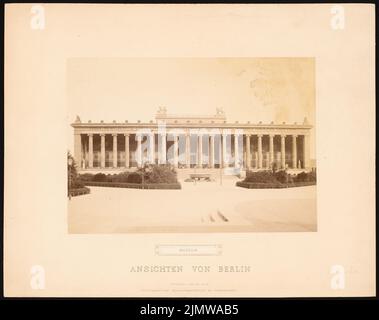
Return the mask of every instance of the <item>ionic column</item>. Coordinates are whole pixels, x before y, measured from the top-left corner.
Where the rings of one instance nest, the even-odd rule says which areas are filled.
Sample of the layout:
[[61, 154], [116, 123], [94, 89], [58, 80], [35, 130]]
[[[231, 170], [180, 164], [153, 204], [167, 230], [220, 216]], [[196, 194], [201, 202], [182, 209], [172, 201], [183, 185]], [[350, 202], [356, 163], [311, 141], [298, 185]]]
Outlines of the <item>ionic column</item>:
[[93, 168], [93, 134], [88, 134], [89, 140], [89, 168]]
[[309, 167], [310, 169], [310, 150], [309, 135], [307, 134], [308, 135], [304, 135], [303, 147], [304, 163], [304, 168], [308, 169]]
[[277, 163], [281, 163], [281, 152], [277, 152], [276, 155], [276, 161]]
[[227, 136], [228, 135], [224, 134], [222, 136], [222, 165], [224, 168], [228, 166], [227, 147], [226, 144], [227, 140]]
[[274, 135], [270, 134], [272, 135], [269, 135], [269, 167], [272, 167], [274, 163]]
[[101, 140], [101, 168], [105, 168], [105, 134], [100, 134]]
[[236, 168], [239, 167], [239, 152], [238, 139], [239, 135], [238, 134], [234, 134], [234, 165]]
[[125, 167], [129, 169], [130, 163], [129, 157], [130, 159], [129, 152], [129, 134], [124, 134], [125, 138]]
[[212, 133], [212, 135], [210, 135], [210, 143], [209, 147], [210, 146], [209, 150], [210, 166], [212, 168], [214, 168], [214, 164], [215, 160], [214, 155], [215, 146], [214, 145], [215, 137]]
[[187, 133], [186, 136], [186, 144], [185, 151], [186, 167], [189, 168], [190, 168], [190, 137], [191, 137], [189, 133]]
[[112, 134], [113, 138], [113, 167], [116, 168], [117, 168], [117, 134]]
[[198, 165], [201, 169], [203, 164], [202, 149], [202, 136], [200, 133], [198, 136]]
[[162, 133], [160, 134], [161, 140], [161, 146], [160, 159], [160, 163], [162, 164], [166, 164], [167, 155], [166, 154], [166, 133]]
[[250, 134], [247, 134], [246, 137], [246, 167], [248, 170], [251, 166], [251, 155], [250, 146], [251, 148], [250, 143]]
[[297, 135], [292, 135], [292, 166], [293, 168], [297, 168], [297, 145], [296, 141]]
[[149, 138], [149, 160], [151, 164], [154, 164], [155, 162], [155, 137], [154, 133], [150, 133]]
[[263, 163], [262, 146], [262, 136], [260, 133], [258, 136], [258, 169], [261, 169], [263, 167], [262, 163]]
[[284, 170], [285, 168], [285, 137], [286, 137], [285, 135], [281, 135], [281, 166]]
[[75, 133], [74, 136], [74, 158], [78, 167], [82, 168], [82, 145], [81, 134]]
[[138, 167], [142, 167], [142, 144], [141, 146], [142, 139], [142, 135], [139, 133], [136, 134], [137, 144], [136, 157], [137, 165]]
[[218, 140], [218, 148], [219, 152], [218, 161], [219, 168], [222, 168], [222, 135], [219, 135], [220, 138]]
[[176, 134], [173, 135], [174, 141], [174, 151], [173, 149], [174, 155], [174, 165], [177, 169], [178, 165], [178, 135]]

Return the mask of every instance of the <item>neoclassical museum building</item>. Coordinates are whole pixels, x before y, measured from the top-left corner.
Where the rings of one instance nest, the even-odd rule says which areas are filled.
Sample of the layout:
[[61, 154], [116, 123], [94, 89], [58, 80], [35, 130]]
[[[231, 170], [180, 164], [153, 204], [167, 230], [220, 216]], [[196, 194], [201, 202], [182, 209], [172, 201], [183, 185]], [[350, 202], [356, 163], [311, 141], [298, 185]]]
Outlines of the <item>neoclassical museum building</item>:
[[178, 168], [226, 168], [230, 167], [253, 170], [266, 170], [274, 166], [281, 168], [309, 170], [311, 166], [310, 161], [310, 131], [312, 127], [305, 118], [302, 123], [253, 123], [249, 121], [229, 123], [222, 109], [217, 109], [215, 115], [175, 115], [167, 113], [166, 108], [160, 107], [156, 114], [155, 120], [146, 123], [139, 121], [135, 123], [114, 121], [110, 123], [101, 122], [82, 122], [78, 116], [72, 125], [74, 129], [74, 157], [80, 172], [93, 172], [119, 171], [140, 167], [147, 163], [164, 164], [169, 163]]

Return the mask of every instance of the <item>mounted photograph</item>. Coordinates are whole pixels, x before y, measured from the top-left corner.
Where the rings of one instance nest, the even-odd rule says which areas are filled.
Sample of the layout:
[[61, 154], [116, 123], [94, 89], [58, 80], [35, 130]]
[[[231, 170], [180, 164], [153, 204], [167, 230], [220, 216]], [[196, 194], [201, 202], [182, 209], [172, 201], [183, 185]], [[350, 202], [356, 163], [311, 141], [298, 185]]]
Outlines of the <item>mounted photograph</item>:
[[315, 60], [310, 58], [73, 58], [67, 60], [68, 136], [67, 166], [68, 232], [75, 233], [250, 232], [317, 232], [315, 134]]
[[[372, 297], [376, 293], [375, 110], [375, 7], [368, 4], [132, 4], [112, 3], [86, 4], [10, 3], [5, 6], [4, 64], [4, 296], [43, 298], [160, 298], [249, 298]], [[171, 316], [185, 311], [183, 307]]]

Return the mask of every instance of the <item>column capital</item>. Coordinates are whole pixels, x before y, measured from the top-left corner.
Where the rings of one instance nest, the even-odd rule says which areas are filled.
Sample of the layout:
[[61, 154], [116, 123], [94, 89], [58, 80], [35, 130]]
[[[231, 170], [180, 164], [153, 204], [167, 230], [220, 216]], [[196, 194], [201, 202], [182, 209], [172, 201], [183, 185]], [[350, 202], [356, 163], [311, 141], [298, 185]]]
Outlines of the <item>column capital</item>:
[[269, 134], [270, 139], [271, 138], [274, 138], [276, 134], [271, 134], [273, 133]]
[[248, 133], [246, 134], [245, 135], [245, 136], [250, 138], [252, 134]]
[[107, 134], [104, 133], [99, 133], [100, 136], [103, 137]]
[[292, 137], [297, 138], [298, 136], [298, 134], [292, 134]]
[[130, 133], [124, 133], [125, 138], [126, 137], [129, 137], [130, 135]]
[[257, 134], [258, 139], [259, 138], [262, 138], [263, 136], [263, 134]]
[[284, 138], [288, 135], [284, 134], [279, 135], [282, 137], [280, 138]]
[[113, 138], [114, 137], [117, 137], [118, 134], [116, 133], [112, 133]]
[[88, 133], [87, 136], [89, 137], [93, 137], [93, 133]]

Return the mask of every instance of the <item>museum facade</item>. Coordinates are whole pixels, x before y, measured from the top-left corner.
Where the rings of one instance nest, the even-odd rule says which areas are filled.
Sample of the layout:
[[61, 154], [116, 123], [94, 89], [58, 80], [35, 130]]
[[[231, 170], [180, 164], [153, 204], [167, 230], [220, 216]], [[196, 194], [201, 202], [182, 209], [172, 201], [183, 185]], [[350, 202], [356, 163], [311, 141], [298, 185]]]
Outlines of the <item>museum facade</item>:
[[177, 168], [226, 168], [230, 167], [254, 170], [266, 170], [273, 167], [310, 170], [310, 131], [312, 127], [305, 118], [301, 124], [273, 123], [252, 123], [248, 121], [231, 123], [227, 121], [223, 110], [217, 109], [216, 114], [199, 116], [189, 115], [178, 115], [168, 114], [165, 108], [160, 107], [156, 114], [155, 121], [130, 123], [128, 121], [107, 123], [103, 121], [94, 124], [91, 120], [85, 123], [78, 116], [72, 125], [74, 129], [74, 157], [80, 172], [103, 171], [115, 171], [141, 167], [146, 163], [155, 164], [171, 164]]

